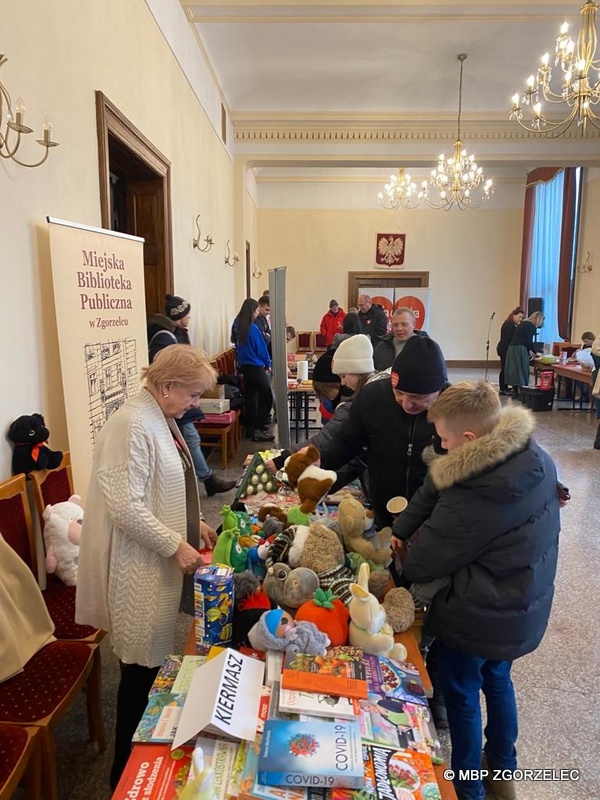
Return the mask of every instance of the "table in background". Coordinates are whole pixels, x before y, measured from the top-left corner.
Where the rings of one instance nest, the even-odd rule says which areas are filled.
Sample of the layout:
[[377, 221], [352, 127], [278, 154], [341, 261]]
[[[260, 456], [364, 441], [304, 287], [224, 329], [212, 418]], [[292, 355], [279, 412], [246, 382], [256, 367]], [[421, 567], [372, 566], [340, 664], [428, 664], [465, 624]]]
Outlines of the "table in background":
[[[588, 385], [588, 399], [590, 403], [589, 411], [593, 410], [594, 403], [591, 392], [593, 383], [592, 380], [592, 372], [582, 369], [581, 365], [572, 363], [560, 364], [561, 363], [549, 364], [544, 364], [538, 361], [533, 362], [534, 375], [537, 377], [538, 373], [543, 371], [552, 370], [555, 376], [558, 380], [556, 388], [555, 400], [559, 400], [560, 389], [563, 378], [569, 379], [580, 384], [579, 409], [583, 410], [583, 400], [582, 389], [584, 385]], [[575, 386], [572, 395], [572, 409], [575, 409]]]
[[300, 430], [302, 427], [304, 431], [304, 439], [308, 439], [311, 427], [317, 427], [310, 425], [310, 401], [311, 397], [316, 397], [312, 384], [299, 384], [295, 386], [288, 387], [288, 409], [290, 425], [290, 433], [294, 432], [295, 438], [295, 443], [298, 443]]
[[[395, 639], [406, 647], [407, 651], [407, 661], [417, 667], [423, 683], [428, 698], [433, 691], [430, 679], [428, 674], [413, 630], [409, 629], [408, 631], [401, 633], [395, 635]], [[440, 765], [435, 764], [434, 770], [440, 790], [442, 800], [457, 800], [457, 796], [452, 782], [445, 779], [443, 774], [448, 765], [444, 764]], [[196, 648], [194, 623], [192, 623], [184, 652], [187, 655], [196, 655]]]

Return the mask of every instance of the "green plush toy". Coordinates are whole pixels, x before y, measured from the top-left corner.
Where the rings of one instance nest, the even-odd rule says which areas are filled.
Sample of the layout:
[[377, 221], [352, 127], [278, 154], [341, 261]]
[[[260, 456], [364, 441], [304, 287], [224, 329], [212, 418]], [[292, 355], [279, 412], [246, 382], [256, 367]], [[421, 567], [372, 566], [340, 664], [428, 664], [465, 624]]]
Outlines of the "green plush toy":
[[237, 528], [241, 535], [252, 535], [252, 527], [250, 517], [245, 511], [233, 511], [229, 505], [224, 504], [219, 515], [223, 517], [223, 530], [228, 530], [233, 528]]
[[310, 516], [302, 511], [299, 505], [290, 508], [287, 512], [287, 521], [288, 525], [303, 525], [307, 526], [310, 525]]
[[241, 546], [239, 542], [240, 532], [236, 526], [222, 531], [218, 538], [212, 554], [212, 563], [217, 564], [223, 564], [232, 567], [235, 573], [242, 572], [247, 569], [248, 553], [248, 548]]

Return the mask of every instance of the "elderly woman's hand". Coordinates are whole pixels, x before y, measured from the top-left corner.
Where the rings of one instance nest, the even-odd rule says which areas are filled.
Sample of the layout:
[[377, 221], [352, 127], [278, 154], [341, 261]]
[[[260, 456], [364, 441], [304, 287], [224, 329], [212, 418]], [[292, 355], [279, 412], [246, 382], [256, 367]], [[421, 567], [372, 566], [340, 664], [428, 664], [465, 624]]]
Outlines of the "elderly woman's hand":
[[179, 546], [173, 557], [180, 571], [185, 574], [190, 574], [194, 573], [197, 567], [203, 565], [203, 560], [197, 550], [185, 541], [182, 541]]
[[207, 549], [212, 549], [217, 541], [217, 534], [215, 530], [208, 525], [205, 521], [200, 521], [200, 535]]

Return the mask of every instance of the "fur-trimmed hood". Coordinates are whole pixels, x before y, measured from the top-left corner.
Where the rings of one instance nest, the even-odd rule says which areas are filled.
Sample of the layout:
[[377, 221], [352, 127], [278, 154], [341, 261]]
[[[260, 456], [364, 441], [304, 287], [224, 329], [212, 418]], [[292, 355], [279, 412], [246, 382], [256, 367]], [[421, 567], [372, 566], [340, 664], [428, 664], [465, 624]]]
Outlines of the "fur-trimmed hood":
[[491, 432], [450, 452], [445, 456], [433, 459], [429, 468], [431, 477], [437, 490], [447, 489], [456, 484], [469, 480], [503, 462], [526, 447], [534, 428], [533, 414], [528, 410], [520, 406], [508, 405], [501, 410], [499, 422]]

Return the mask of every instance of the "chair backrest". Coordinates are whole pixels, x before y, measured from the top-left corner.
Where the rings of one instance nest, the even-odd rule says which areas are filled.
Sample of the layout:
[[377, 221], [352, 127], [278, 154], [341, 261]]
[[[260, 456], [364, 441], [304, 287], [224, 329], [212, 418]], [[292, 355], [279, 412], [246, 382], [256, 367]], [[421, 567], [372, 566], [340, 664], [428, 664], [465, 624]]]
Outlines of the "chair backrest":
[[318, 332], [314, 332], [314, 349], [316, 352], [327, 351], [326, 336]]
[[298, 352], [306, 352], [314, 350], [313, 333], [312, 331], [297, 331], [297, 348]]
[[0, 532], [5, 540], [31, 570], [37, 580], [38, 574], [34, 532], [29, 503], [27, 495], [26, 478], [24, 474], [20, 474], [0, 483]]
[[73, 485], [70, 454], [67, 450], [63, 455], [61, 463], [57, 468], [37, 471], [32, 471], [29, 475], [32, 485], [35, 502], [41, 525], [43, 531], [43, 513], [46, 505], [67, 501], [73, 493]]

